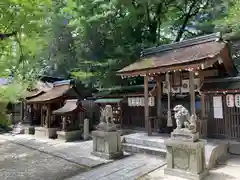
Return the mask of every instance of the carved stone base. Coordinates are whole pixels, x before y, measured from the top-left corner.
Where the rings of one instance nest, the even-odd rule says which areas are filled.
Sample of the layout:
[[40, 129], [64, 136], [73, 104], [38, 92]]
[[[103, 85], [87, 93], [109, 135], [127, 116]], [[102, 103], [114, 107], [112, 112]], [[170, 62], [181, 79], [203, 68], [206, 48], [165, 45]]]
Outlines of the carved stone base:
[[34, 135], [35, 133], [35, 127], [31, 126], [27, 126], [26, 128], [25, 126], [25, 134]]
[[109, 160], [112, 159], [117, 159], [122, 157], [123, 156], [123, 152], [119, 152], [108, 154], [109, 153], [99, 152], [94, 152], [94, 150], [91, 154], [95, 156], [101, 157], [101, 158]]
[[39, 127], [35, 127], [35, 136], [38, 137], [44, 137], [51, 138], [55, 138], [57, 137], [57, 133], [55, 132], [57, 132], [57, 128], [51, 128]]
[[97, 131], [93, 131], [92, 133], [93, 141], [93, 150], [92, 154], [99, 157], [107, 159], [112, 159], [119, 158], [123, 155], [122, 151], [121, 146], [120, 132], [117, 131], [113, 132]]
[[199, 134], [198, 132], [194, 133], [193, 133], [189, 130], [185, 128], [181, 128], [183, 129], [174, 129], [174, 130], [171, 134], [171, 139], [182, 141], [193, 142], [195, 142], [199, 140]]
[[63, 140], [67, 142], [76, 140], [80, 140], [81, 139], [82, 131], [83, 130], [76, 130], [72, 131], [57, 131], [57, 138]]
[[208, 175], [208, 171], [207, 171], [205, 162], [204, 143], [200, 141], [194, 142], [181, 141], [173, 139], [170, 139], [165, 141], [165, 142], [167, 149], [167, 167], [164, 172], [165, 174], [178, 176], [191, 180], [200, 180], [204, 178], [204, 177]]
[[165, 168], [164, 170], [164, 174], [171, 175], [171, 176], [175, 176], [188, 179], [191, 180], [201, 180], [205, 178], [209, 173], [210, 172], [206, 169], [202, 172], [198, 174], [185, 171], [176, 169]]

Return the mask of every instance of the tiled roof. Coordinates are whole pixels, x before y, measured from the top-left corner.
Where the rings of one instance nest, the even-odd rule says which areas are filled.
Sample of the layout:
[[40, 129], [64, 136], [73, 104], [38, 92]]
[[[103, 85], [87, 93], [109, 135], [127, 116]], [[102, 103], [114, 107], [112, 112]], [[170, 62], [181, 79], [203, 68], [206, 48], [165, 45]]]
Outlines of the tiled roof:
[[71, 88], [69, 84], [65, 85], [61, 85], [54, 87], [50, 90], [41, 95], [38, 96], [27, 101], [29, 103], [43, 102], [47, 102], [58, 98], [62, 96]]
[[239, 90], [240, 88], [240, 76], [237, 77], [223, 78], [208, 80], [205, 81], [202, 86], [200, 90], [201, 91], [217, 91], [234, 90]]
[[60, 108], [54, 111], [53, 110], [53, 114], [59, 114], [59, 115], [73, 112], [77, 110], [84, 112], [87, 110], [79, 105], [81, 104], [79, 104], [77, 99], [73, 99], [71, 100], [66, 100], [66, 102], [63, 107]]
[[26, 96], [27, 99], [35, 97], [45, 92], [41, 90], [36, 90], [34, 91], [27, 91], [25, 96]]
[[25, 96], [26, 96], [27, 99], [29, 99], [37, 96], [50, 90], [53, 88], [53, 84], [48, 82], [45, 82], [40, 81], [36, 82], [36, 84], [34, 88], [36, 89], [32, 91], [27, 91]]
[[126, 72], [136, 71], [148, 69], [152, 69], [164, 67], [169, 67], [175, 65], [182, 65], [200, 62], [207, 59], [211, 59], [217, 56], [226, 45], [226, 43], [219, 41], [219, 36], [215, 35], [200, 37], [168, 45], [164, 45], [159, 47], [147, 49], [142, 52], [142, 56], [140, 60], [118, 71], [119, 74]]

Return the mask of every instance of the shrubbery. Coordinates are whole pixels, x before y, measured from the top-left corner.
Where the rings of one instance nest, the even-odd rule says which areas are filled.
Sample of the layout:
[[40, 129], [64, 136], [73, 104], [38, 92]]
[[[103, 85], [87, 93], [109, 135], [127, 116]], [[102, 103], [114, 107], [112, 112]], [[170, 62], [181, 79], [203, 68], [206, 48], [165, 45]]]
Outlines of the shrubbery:
[[24, 97], [26, 91], [27, 83], [26, 84], [21, 82], [22, 83], [13, 81], [7, 85], [4, 85], [0, 86], [0, 131], [4, 129], [5, 130], [9, 128], [11, 124], [10, 117], [10, 116], [7, 112], [7, 107], [8, 103], [16, 103]]

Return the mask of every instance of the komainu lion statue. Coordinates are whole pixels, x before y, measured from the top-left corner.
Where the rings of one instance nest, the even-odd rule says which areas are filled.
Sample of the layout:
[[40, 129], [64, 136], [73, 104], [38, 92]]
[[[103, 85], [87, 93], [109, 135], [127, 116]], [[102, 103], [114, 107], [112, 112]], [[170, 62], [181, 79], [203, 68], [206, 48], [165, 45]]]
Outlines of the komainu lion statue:
[[113, 119], [113, 115], [112, 106], [110, 105], [106, 105], [104, 110], [105, 112], [104, 111], [105, 116], [105, 120], [107, 124], [111, 124], [109, 123], [114, 124]]
[[113, 115], [112, 106], [110, 105], [106, 105], [105, 107], [100, 110], [101, 115], [100, 118], [100, 122], [98, 126], [97, 125], [97, 129], [103, 130], [106, 131], [114, 131], [116, 130], [116, 126], [113, 121]]
[[197, 119], [196, 115], [192, 115], [191, 118], [189, 112], [184, 106], [180, 105], [178, 105], [173, 108], [173, 109], [175, 113], [174, 116], [176, 120], [177, 129], [181, 129], [184, 128], [189, 130], [193, 133], [197, 132], [196, 131], [196, 119]]
[[113, 119], [113, 115], [112, 106], [110, 105], [106, 105], [105, 107], [100, 110], [101, 115], [100, 120], [102, 122], [109, 124], [114, 124]]

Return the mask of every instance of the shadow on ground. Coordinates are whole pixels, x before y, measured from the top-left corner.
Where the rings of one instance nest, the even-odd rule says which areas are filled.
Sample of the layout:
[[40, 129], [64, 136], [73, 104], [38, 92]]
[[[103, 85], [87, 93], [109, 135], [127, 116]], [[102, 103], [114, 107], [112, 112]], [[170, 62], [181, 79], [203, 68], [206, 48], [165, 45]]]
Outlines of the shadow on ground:
[[62, 180], [76, 175], [87, 171], [87, 169], [80, 166], [74, 163], [69, 162], [62, 159], [34, 150], [21, 146], [12, 143], [8, 141], [0, 141], [0, 168], [1, 180], [24, 180], [28, 179], [35, 180], [42, 180], [40, 179], [49, 180], [54, 180], [52, 179]]

